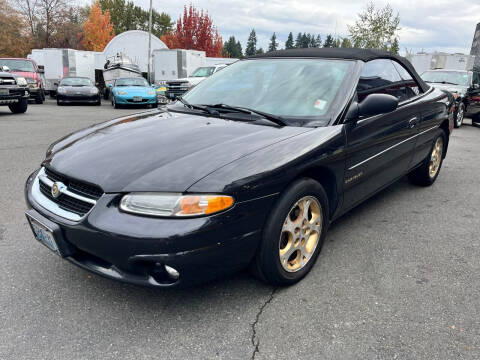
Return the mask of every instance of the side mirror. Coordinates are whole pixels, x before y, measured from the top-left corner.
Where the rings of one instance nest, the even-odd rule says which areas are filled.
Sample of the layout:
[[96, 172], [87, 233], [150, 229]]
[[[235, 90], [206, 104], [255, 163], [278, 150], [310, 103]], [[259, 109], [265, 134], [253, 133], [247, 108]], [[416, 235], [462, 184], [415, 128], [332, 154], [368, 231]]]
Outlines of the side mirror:
[[368, 117], [391, 112], [397, 109], [398, 105], [398, 99], [392, 95], [382, 94], [370, 94], [360, 103], [358, 105], [358, 117]]
[[8, 66], [4, 65], [2, 67], [2, 71], [5, 72], [9, 72], [10, 70]]
[[154, 88], [155, 88], [155, 84], [151, 84], [151, 87]]
[[108, 84], [109, 89], [110, 88], [113, 88], [113, 84]]
[[38, 69], [38, 73], [43, 74], [45, 73], [45, 71], [43, 67], [39, 67]]

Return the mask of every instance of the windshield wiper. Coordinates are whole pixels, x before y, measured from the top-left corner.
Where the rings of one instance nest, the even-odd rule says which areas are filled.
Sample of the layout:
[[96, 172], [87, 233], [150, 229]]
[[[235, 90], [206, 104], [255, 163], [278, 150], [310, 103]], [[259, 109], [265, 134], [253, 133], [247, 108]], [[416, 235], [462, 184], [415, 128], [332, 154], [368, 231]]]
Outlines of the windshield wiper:
[[259, 115], [265, 119], [270, 121], [280, 126], [285, 126], [287, 125], [281, 116], [279, 116], [264, 112], [257, 110], [244, 107], [238, 107], [220, 103], [221, 104], [205, 105], [205, 107], [212, 108], [218, 108], [229, 111], [238, 112], [249, 114], [255, 114]]
[[208, 108], [210, 107], [199, 105], [191, 104], [186, 100], [181, 97], [177, 97], [177, 100], [181, 102], [184, 106], [188, 108], [193, 109], [199, 110], [207, 113], [211, 115], [219, 115], [218, 111]]

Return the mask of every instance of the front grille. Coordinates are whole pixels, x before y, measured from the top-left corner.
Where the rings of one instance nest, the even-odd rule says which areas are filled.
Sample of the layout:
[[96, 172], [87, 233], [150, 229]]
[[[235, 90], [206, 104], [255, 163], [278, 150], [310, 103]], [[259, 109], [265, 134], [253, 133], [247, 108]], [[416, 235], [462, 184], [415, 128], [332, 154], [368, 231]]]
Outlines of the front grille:
[[85, 196], [97, 200], [100, 198], [103, 193], [102, 189], [97, 186], [78, 181], [67, 177], [56, 172], [48, 168], [45, 168], [45, 175], [53, 181], [59, 181], [66, 185], [69, 190], [80, 195]]
[[40, 185], [40, 192], [50, 200], [56, 203], [61, 208], [68, 211], [73, 212], [81, 216], [82, 216], [89, 212], [94, 205], [68, 196], [63, 194], [61, 194], [58, 198], [54, 198], [51, 193], [51, 187], [47, 185], [40, 181], [39, 185]]
[[0, 78], [0, 84], [11, 85], [16, 84], [16, 82], [15, 78], [11, 77], [4, 77]]

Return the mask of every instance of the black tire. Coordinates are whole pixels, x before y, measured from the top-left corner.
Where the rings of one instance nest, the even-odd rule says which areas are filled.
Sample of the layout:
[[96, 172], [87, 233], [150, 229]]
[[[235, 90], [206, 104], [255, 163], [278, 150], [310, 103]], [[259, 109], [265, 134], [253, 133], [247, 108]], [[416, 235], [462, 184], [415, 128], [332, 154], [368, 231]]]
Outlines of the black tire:
[[480, 114], [476, 114], [472, 116], [472, 125], [475, 126], [480, 126]]
[[112, 105], [115, 109], [119, 109], [120, 107], [120, 105], [116, 103], [115, 98], [116, 97], [112, 96]]
[[39, 90], [35, 98], [35, 103], [38, 104], [43, 104], [44, 100], [43, 90]]
[[56, 98], [56, 91], [52, 90], [50, 90], [49, 93], [50, 98]]
[[156, 104], [152, 104], [151, 107], [154, 108], [158, 108], [158, 103], [154, 103]]
[[[429, 186], [433, 184], [437, 178], [440, 172], [443, 163], [443, 159], [445, 154], [446, 144], [446, 136], [444, 130], [438, 129], [434, 138], [432, 145], [428, 154], [420, 166], [415, 169], [408, 174], [409, 178], [411, 182], [417, 185], [424, 186]], [[430, 165], [432, 161], [433, 152], [439, 138], [442, 142], [442, 152], [440, 156], [439, 162], [434, 175], [432, 176], [430, 169]]]
[[[250, 266], [250, 270], [253, 275], [267, 283], [277, 286], [282, 286], [291, 285], [301, 280], [310, 271], [319, 255], [325, 237], [328, 229], [329, 221], [329, 210], [328, 199], [324, 189], [319, 183], [309, 178], [302, 178], [291, 184], [282, 194], [273, 207], [268, 217], [263, 231], [262, 240], [258, 247], [256, 255]], [[316, 199], [321, 208], [321, 228], [316, 246], [305, 265], [294, 272], [290, 272], [286, 271], [280, 260], [280, 250], [282, 238], [283, 225], [286, 224], [287, 218], [294, 210], [294, 205], [300, 200], [307, 197]]]
[[454, 116], [454, 126], [455, 128], [459, 128], [463, 123], [465, 111], [465, 106], [463, 102], [461, 102], [457, 108], [456, 108]]
[[101, 98], [99, 98], [97, 102], [94, 104], [97, 106], [101, 106]]
[[24, 113], [27, 111], [28, 105], [28, 99], [21, 98], [17, 103], [9, 105], [9, 108], [12, 113]]
[[61, 101], [57, 98], [56, 102], [57, 104], [57, 106], [62, 106], [63, 105]]

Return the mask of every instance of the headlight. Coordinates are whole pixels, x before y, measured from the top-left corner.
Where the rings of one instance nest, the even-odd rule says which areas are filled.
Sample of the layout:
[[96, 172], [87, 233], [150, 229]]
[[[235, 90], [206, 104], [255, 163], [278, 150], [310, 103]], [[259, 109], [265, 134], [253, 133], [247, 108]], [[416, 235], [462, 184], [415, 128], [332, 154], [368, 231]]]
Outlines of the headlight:
[[120, 209], [127, 212], [146, 215], [168, 217], [181, 217], [207, 215], [217, 213], [229, 209], [234, 205], [234, 200], [231, 196], [210, 194], [187, 195], [167, 193], [133, 193], [123, 196], [120, 205]]
[[155, 90], [151, 90], [146, 93], [149, 95], [155, 95], [156, 91], [155, 93]]
[[17, 77], [16, 81], [18, 85], [23, 86], [27, 85], [27, 82], [25, 78], [23, 77]]
[[90, 94], [97, 94], [98, 93], [98, 89], [95, 89], [93, 88], [89, 90]]
[[57, 90], [58, 93], [63, 94], [67, 92], [65, 88], [61, 87], [58, 87]]
[[36, 80], [32, 78], [26, 78], [27, 83], [32, 84], [36, 84]]
[[127, 94], [126, 91], [124, 91], [120, 90], [115, 93], [118, 95], [126, 95]]

